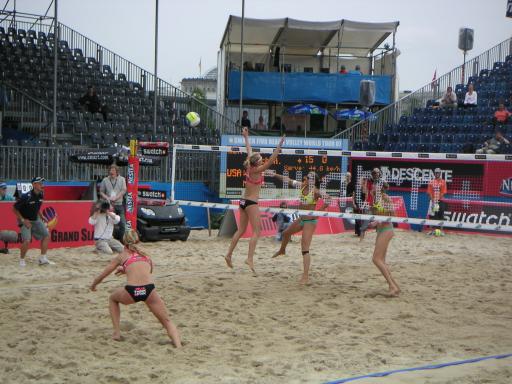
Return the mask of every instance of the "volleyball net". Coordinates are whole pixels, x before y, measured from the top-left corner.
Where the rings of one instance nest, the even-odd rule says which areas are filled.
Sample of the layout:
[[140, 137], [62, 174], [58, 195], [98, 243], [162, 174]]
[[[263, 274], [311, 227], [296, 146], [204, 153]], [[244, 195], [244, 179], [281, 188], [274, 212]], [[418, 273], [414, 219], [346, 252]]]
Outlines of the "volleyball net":
[[[285, 147], [266, 173], [260, 196], [259, 206], [261, 213], [263, 235], [275, 234], [276, 228], [271, 216], [280, 212], [289, 215], [292, 219], [305, 214], [319, 217], [317, 233], [336, 233], [353, 230], [356, 220], [369, 221], [389, 221], [399, 228], [420, 230], [426, 227], [475, 232], [512, 235], [512, 155], [503, 155], [404, 153], [352, 151], [335, 149], [341, 143], [334, 143], [331, 148], [323, 149], [293, 148]], [[245, 177], [243, 163], [247, 156], [245, 146], [238, 145], [210, 146], [176, 144], [173, 149], [173, 168], [172, 197], [183, 207], [194, 207], [226, 210], [233, 226], [238, 222], [238, 202], [243, 196]], [[311, 170], [319, 175], [321, 192], [330, 197], [320, 201], [314, 211], [299, 210], [299, 187], [283, 182], [275, 173], [302, 183]], [[277, 143], [277, 138], [267, 147], [253, 147], [253, 152], [260, 152], [264, 159], [269, 158]], [[200, 172], [204, 175], [199, 183], [182, 176], [191, 174], [183, 169]], [[374, 209], [381, 206], [383, 195], [388, 195], [393, 209]], [[375, 177], [371, 171], [376, 168], [380, 171], [380, 177]], [[374, 190], [370, 199], [369, 188]], [[327, 207], [320, 211], [326, 201]], [[351, 173], [351, 181], [346, 174]]]

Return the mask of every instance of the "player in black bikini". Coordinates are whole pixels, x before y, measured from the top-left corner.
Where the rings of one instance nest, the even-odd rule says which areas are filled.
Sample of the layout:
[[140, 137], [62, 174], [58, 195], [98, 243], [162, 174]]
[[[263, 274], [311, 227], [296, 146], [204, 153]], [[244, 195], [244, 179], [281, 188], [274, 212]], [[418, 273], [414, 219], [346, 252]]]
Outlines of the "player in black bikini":
[[245, 189], [243, 198], [240, 201], [240, 225], [233, 237], [227, 254], [224, 259], [229, 268], [233, 268], [232, 261], [232, 254], [239, 240], [246, 230], [249, 221], [252, 228], [252, 236], [249, 243], [248, 257], [246, 263], [254, 274], [255, 271], [253, 258], [256, 246], [260, 233], [260, 215], [258, 205], [258, 201], [261, 187], [264, 183], [263, 172], [269, 168], [277, 157], [284, 142], [284, 135], [268, 160], [264, 162], [259, 153], [253, 153], [250, 145], [248, 128], [244, 127], [242, 133], [244, 137], [247, 151], [247, 157], [244, 162], [245, 174]]

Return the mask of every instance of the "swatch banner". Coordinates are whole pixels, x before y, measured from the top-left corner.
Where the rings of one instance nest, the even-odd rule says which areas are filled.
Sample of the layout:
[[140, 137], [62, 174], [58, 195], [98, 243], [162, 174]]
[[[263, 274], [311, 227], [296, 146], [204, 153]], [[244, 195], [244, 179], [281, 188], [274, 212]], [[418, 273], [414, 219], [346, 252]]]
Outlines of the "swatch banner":
[[[89, 201], [45, 201], [42, 206], [40, 211], [47, 226], [50, 237], [49, 248], [74, 247], [79, 247], [94, 244], [94, 227], [89, 224], [88, 220], [93, 202]], [[14, 244], [8, 243], [8, 248], [19, 248], [21, 241], [20, 229], [16, 218], [12, 210], [13, 202], [0, 202], [0, 227], [0, 231], [4, 230], [15, 231], [18, 235], [18, 242]], [[30, 245], [31, 248], [37, 248], [41, 245], [39, 241], [33, 239]], [[0, 247], [4, 247], [2, 242]]]
[[[354, 226], [354, 220], [346, 219], [328, 218], [320, 217], [315, 230], [315, 234], [335, 234], [353, 230]], [[275, 236], [277, 231], [276, 222], [272, 221], [274, 213], [260, 212], [261, 224], [261, 229], [260, 236], [263, 237]], [[259, 205], [263, 207], [279, 207], [281, 201], [286, 201], [288, 208], [292, 209], [299, 206], [299, 200], [259, 200]], [[343, 203], [341, 208], [339, 208], [339, 199], [333, 199], [332, 204], [328, 207], [327, 211], [332, 212], [351, 211], [352, 205], [351, 199], [347, 198], [343, 198]], [[399, 196], [391, 196], [395, 210], [395, 215], [399, 217], [407, 217], [407, 214], [403, 198]], [[252, 236], [252, 229], [249, 224], [242, 238], [248, 238]], [[238, 208], [234, 213], [237, 225], [238, 227], [240, 223], [240, 211]], [[404, 229], [410, 229], [410, 224], [399, 224], [398, 227]], [[239, 205], [239, 200], [232, 200], [231, 204]], [[296, 215], [293, 220], [298, 219]]]
[[126, 206], [126, 229], [137, 229], [137, 208], [138, 188], [139, 160], [137, 156], [130, 156], [128, 160], [127, 177], [126, 179], [127, 183]]

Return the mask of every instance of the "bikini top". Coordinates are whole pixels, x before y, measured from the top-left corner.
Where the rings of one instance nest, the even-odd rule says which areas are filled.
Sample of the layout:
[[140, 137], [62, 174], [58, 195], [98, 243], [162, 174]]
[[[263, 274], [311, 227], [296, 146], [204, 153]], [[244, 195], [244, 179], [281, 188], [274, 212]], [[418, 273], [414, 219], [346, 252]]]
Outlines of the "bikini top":
[[300, 190], [299, 197], [301, 204], [305, 204], [309, 205], [316, 204], [318, 199], [315, 198], [315, 189], [311, 187], [306, 195], [304, 195], [304, 189], [307, 187], [305, 186]]
[[263, 172], [261, 173], [259, 178], [256, 180], [250, 178], [250, 172], [252, 168], [251, 166], [247, 171], [246, 169], [245, 178], [246, 183], [256, 185], [263, 185], [264, 183], [264, 177]]
[[126, 271], [126, 268], [131, 264], [137, 262], [145, 262], [149, 263], [151, 267], [151, 272], [153, 267], [151, 259], [147, 256], [141, 255], [135, 252], [132, 252], [129, 258], [124, 261], [121, 265], [123, 269], [123, 271]]

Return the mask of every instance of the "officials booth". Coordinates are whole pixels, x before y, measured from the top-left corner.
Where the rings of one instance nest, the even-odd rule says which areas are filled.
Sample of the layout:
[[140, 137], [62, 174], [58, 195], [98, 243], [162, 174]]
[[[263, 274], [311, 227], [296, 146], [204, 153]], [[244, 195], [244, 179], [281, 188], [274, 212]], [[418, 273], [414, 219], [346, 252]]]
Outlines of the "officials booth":
[[[341, 20], [326, 22], [303, 21], [289, 18], [275, 19], [258, 19], [244, 18], [242, 43], [242, 18], [230, 15], [220, 45], [218, 64], [217, 104], [219, 112], [238, 120], [240, 111], [240, 98], [242, 98], [242, 108], [249, 111], [249, 118], [254, 126], [261, 114], [269, 132], [279, 117], [289, 133], [296, 131], [296, 123], [282, 111], [296, 103], [313, 103], [332, 111], [339, 107], [357, 104], [359, 99], [359, 84], [362, 79], [370, 79], [376, 82], [376, 104], [382, 106], [392, 103], [396, 94], [396, 60], [398, 53], [396, 46], [396, 33], [399, 22], [372, 23]], [[323, 117], [322, 128], [324, 136], [337, 131], [337, 122], [330, 114]], [[319, 126], [311, 119], [309, 126], [313, 131]], [[360, 67], [362, 74], [355, 73], [356, 65]], [[348, 73], [340, 73], [344, 67]], [[241, 53], [243, 43], [243, 60]]]

